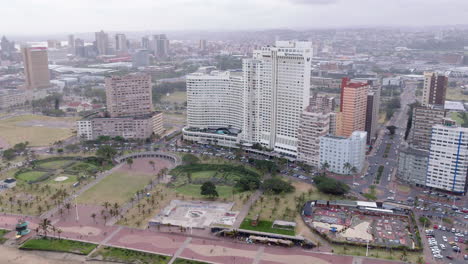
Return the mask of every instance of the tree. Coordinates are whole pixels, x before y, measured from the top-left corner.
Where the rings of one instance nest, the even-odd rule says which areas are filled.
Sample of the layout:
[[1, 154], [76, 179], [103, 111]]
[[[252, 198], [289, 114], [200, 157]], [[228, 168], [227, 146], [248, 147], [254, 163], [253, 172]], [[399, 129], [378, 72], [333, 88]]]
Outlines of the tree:
[[96, 222], [96, 214], [94, 213], [92, 213], [91, 216], [92, 217], [94, 222]]
[[394, 135], [397, 128], [396, 126], [392, 125], [390, 126], [388, 126], [386, 127], [390, 134], [390, 135]]
[[352, 166], [349, 162], [345, 162], [347, 163], [344, 163], [343, 168], [347, 173], [349, 176], [350, 170]]
[[262, 186], [262, 187], [265, 191], [275, 193], [273, 194], [288, 193], [294, 191], [294, 187], [290, 183], [285, 181], [280, 178], [276, 177], [265, 180]]
[[323, 173], [326, 173], [330, 167], [330, 166], [328, 162], [325, 162], [321, 164], [321, 169]]
[[338, 195], [342, 195], [348, 192], [350, 188], [348, 185], [340, 181], [324, 176], [318, 176], [314, 178], [314, 181], [318, 189], [322, 192], [330, 194]]
[[44, 237], [48, 236], [47, 235], [47, 233], [51, 224], [51, 221], [49, 219], [45, 218], [39, 223], [39, 228], [42, 229]]
[[201, 187], [201, 195], [209, 196], [211, 198], [218, 197], [219, 195], [216, 189], [216, 187], [214, 183], [210, 181], [208, 181], [204, 183], [203, 184]]
[[155, 164], [156, 163], [152, 160], [149, 161], [150, 167], [151, 165], [154, 171], [156, 169]]
[[61, 239], [61, 233], [64, 232], [60, 229], [57, 229], [58, 238]]
[[182, 158], [183, 163], [186, 165], [191, 165], [199, 163], [200, 161], [198, 157], [192, 154], [185, 154]]
[[96, 152], [96, 155], [101, 158], [106, 159], [104, 160], [110, 161], [114, 158], [117, 153], [117, 150], [110, 146], [106, 145], [100, 147], [99, 148]]
[[130, 169], [131, 169], [134, 161], [133, 162], [133, 158], [128, 158], [127, 157], [126, 162]]
[[358, 171], [356, 167], [354, 166], [352, 166], [351, 169], [350, 168], [352, 174], [356, 174]]

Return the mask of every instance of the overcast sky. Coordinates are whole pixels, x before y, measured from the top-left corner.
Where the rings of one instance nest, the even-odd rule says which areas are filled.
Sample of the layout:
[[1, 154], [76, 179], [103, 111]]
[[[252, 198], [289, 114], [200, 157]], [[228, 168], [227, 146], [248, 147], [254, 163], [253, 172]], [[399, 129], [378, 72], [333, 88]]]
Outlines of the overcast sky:
[[22, 35], [49, 33], [92, 32], [102, 29], [110, 31], [140, 31], [149, 30], [153, 31], [176, 30], [231, 30], [285, 28], [294, 29], [361, 26], [414, 26], [468, 24], [468, 0], [2, 0], [2, 6], [0, 10], [0, 34], [24, 34]]

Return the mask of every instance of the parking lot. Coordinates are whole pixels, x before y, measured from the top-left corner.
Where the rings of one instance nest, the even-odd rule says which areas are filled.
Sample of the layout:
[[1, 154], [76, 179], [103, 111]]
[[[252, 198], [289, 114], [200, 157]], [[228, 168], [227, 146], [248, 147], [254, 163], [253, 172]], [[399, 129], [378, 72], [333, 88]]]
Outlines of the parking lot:
[[466, 237], [468, 237], [468, 231], [452, 228], [454, 229], [443, 226], [434, 225], [434, 229], [426, 229], [425, 232], [426, 234], [425, 243], [428, 248], [434, 262], [447, 263], [461, 263], [468, 263], [468, 256], [465, 250], [465, 246], [464, 242]]

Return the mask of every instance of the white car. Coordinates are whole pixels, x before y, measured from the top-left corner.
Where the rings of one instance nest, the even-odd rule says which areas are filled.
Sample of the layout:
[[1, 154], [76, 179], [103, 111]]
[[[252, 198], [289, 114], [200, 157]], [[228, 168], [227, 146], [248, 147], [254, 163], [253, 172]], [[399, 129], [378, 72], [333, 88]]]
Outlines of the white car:
[[357, 186], [361, 185], [358, 183], [353, 183], [353, 185]]
[[444, 242], [447, 242], [448, 240], [446, 236], [443, 236], [442, 238]]

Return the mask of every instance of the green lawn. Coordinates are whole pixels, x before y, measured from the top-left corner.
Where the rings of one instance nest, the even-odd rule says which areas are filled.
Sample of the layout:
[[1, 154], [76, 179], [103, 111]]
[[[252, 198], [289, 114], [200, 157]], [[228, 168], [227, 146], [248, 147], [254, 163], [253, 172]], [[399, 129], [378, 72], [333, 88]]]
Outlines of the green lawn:
[[207, 264], [209, 263], [199, 261], [184, 259], [179, 258], [174, 261], [174, 264]]
[[137, 251], [125, 249], [110, 247], [104, 247], [97, 250], [94, 254], [93, 252], [93, 257], [101, 256], [104, 261], [118, 262], [123, 263], [136, 263], [157, 264], [163, 264], [168, 263], [171, 257], [161, 255], [153, 254]]
[[461, 88], [448, 87], [447, 89], [446, 100], [459, 101], [463, 100], [467, 101], [468, 99], [468, 95], [463, 94]]
[[109, 175], [100, 182], [82, 194], [77, 199], [78, 203], [100, 205], [104, 202], [116, 203], [121, 204], [128, 202], [130, 198], [135, 194], [137, 190], [140, 190], [149, 183], [150, 179], [154, 178], [155, 176], [148, 174], [141, 174], [122, 171], [119, 171]]
[[177, 103], [181, 104], [187, 101], [187, 96], [186, 92], [182, 92], [181, 91], [172, 93], [168, 96], [164, 95], [161, 99], [161, 101], [163, 101], [173, 103]]
[[4, 234], [5, 235], [11, 231], [7, 230], [0, 229], [0, 245], [4, 243], [7, 239], [8, 238], [4, 238]]
[[38, 164], [38, 166], [47, 169], [57, 169], [61, 168], [70, 163], [74, 161], [71, 160], [56, 160], [54, 161], [50, 161]]
[[36, 180], [42, 176], [46, 174], [46, 172], [38, 171], [33, 171], [35, 170], [31, 171], [30, 171], [18, 174], [16, 177], [21, 180], [26, 181], [26, 182]]
[[25, 242], [20, 248], [21, 249], [39, 250], [52, 251], [66, 252], [85, 255], [89, 254], [92, 250], [96, 248], [97, 245], [93, 244], [76, 241], [60, 239], [48, 238], [38, 238], [36, 239], [31, 239]]
[[[200, 194], [201, 189], [201, 185], [197, 184], [185, 184], [175, 189], [177, 193], [184, 195], [193, 197], [198, 198], [202, 198], [206, 196], [204, 196]], [[224, 186], [218, 185], [217, 184], [216, 189], [219, 195], [219, 198], [232, 198], [233, 187], [231, 186]]]
[[272, 228], [272, 226], [273, 222], [271, 221], [260, 220], [257, 226], [252, 226], [251, 223], [251, 219], [246, 218], [240, 225], [240, 229], [243, 229], [256, 231], [263, 232], [280, 234], [294, 236], [295, 234], [294, 230], [280, 229], [276, 228]]

